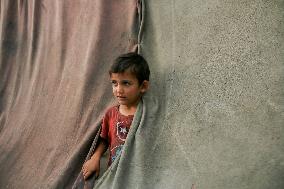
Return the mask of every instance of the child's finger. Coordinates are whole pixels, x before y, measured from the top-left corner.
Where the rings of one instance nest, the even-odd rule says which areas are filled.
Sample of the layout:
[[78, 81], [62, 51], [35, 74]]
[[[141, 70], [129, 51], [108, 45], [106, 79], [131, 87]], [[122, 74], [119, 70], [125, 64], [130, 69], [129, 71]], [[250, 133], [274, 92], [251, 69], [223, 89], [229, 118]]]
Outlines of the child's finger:
[[85, 172], [83, 175], [85, 180], [87, 180], [89, 176], [89, 172]]

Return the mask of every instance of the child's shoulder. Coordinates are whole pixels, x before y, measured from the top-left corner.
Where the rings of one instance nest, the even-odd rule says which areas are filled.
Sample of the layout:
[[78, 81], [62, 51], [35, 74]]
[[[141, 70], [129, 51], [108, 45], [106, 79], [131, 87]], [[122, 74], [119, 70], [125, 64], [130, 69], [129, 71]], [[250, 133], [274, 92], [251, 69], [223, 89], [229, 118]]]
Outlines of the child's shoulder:
[[110, 115], [108, 116], [112, 115], [117, 114], [117, 113], [119, 110], [119, 105], [115, 105], [110, 107], [106, 110], [106, 111], [105, 115]]

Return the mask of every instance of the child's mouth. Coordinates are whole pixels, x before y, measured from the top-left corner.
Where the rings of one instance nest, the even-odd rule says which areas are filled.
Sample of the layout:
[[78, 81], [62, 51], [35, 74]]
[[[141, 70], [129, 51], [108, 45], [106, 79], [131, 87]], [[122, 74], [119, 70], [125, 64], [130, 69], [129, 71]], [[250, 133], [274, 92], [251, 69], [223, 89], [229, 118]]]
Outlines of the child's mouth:
[[120, 100], [123, 100], [127, 98], [122, 96], [118, 96], [116, 97]]

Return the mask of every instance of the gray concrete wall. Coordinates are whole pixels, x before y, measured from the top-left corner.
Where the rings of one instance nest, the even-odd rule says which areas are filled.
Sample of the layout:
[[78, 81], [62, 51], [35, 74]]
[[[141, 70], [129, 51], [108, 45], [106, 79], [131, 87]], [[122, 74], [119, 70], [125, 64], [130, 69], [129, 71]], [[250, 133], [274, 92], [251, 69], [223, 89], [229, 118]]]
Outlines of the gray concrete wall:
[[152, 76], [152, 94], [162, 97], [166, 97], [166, 101], [161, 103], [165, 106], [165, 127], [170, 129], [170, 133], [161, 131], [163, 135], [167, 135], [169, 143], [173, 146], [169, 155], [176, 167], [172, 172], [181, 172], [180, 177], [168, 177], [175, 183], [181, 183], [174, 188], [187, 188], [189, 183], [195, 183], [197, 189], [279, 189], [284, 188], [284, 27], [284, 0], [212, 0], [208, 1], [170, 0], [146, 0], [146, 16], [142, 48], [142, 52], [151, 64]]

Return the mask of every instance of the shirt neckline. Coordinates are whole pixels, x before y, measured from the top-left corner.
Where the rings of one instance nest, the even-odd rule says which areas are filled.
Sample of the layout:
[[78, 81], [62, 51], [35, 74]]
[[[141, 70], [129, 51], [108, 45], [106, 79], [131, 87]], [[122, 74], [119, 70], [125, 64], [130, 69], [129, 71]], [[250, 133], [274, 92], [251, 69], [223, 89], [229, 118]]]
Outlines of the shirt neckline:
[[133, 115], [126, 115], [122, 114], [119, 110], [119, 106], [121, 105], [117, 105], [116, 108], [116, 110], [120, 116], [126, 117], [130, 117], [130, 118], [134, 117], [134, 113]]

